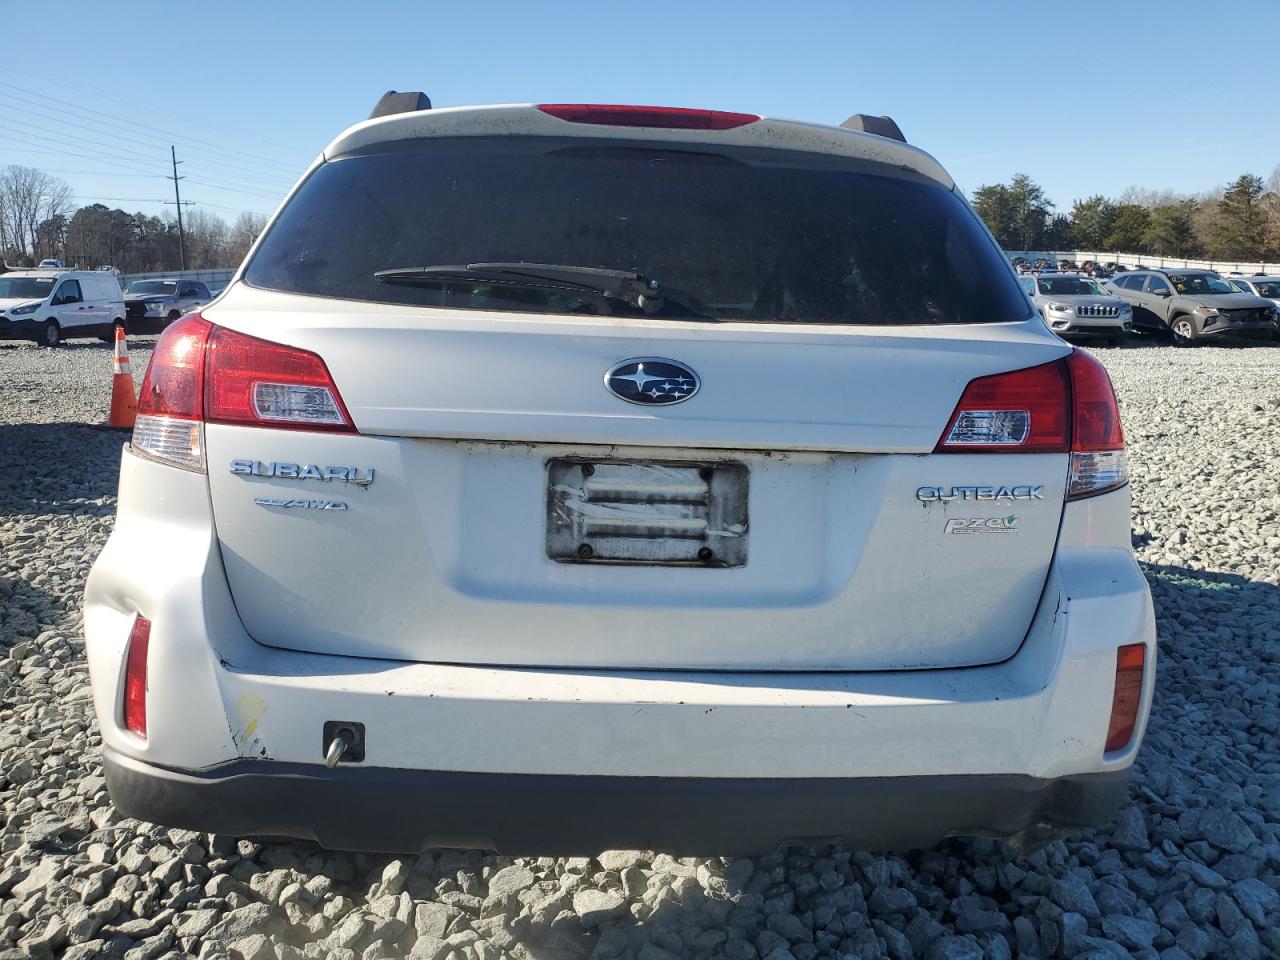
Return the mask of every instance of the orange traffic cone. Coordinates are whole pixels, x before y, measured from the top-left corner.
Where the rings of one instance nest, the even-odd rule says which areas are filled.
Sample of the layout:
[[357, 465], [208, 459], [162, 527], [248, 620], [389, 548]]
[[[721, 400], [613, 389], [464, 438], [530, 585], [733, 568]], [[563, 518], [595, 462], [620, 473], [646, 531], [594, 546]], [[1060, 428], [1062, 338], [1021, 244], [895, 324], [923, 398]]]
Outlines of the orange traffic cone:
[[117, 326], [115, 330], [114, 361], [114, 370], [111, 405], [107, 426], [111, 428], [131, 429], [134, 425], [137, 407], [137, 398], [135, 386], [130, 367], [125, 331], [122, 326]]

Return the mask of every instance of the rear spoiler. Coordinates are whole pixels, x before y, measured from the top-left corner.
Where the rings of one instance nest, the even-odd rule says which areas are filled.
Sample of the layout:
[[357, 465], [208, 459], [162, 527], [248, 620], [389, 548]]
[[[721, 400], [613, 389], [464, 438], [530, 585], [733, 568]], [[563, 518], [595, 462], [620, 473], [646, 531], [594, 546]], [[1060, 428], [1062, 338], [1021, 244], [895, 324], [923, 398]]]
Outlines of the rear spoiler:
[[431, 101], [427, 95], [419, 91], [398, 92], [390, 89], [379, 100], [369, 115], [369, 119], [373, 119], [397, 114], [414, 112], [431, 109]]

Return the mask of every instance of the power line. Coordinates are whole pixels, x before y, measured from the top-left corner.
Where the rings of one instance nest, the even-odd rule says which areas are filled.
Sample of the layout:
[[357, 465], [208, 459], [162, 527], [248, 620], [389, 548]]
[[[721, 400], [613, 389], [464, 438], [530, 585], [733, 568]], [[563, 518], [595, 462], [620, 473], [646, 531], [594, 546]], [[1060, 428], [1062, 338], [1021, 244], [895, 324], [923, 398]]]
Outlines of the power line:
[[[97, 121], [89, 120], [98, 127], [108, 127], [103, 130], [52, 115], [53, 111], [47, 110], [37, 113], [33, 111], [7, 103], [0, 102], [0, 107], [15, 111], [25, 118], [33, 117], [91, 133], [96, 137], [105, 137], [126, 143], [127, 147], [112, 145], [112, 149], [121, 150], [131, 150], [137, 143], [137, 134], [126, 135], [111, 130], [108, 126]], [[214, 160], [206, 158], [205, 162], [212, 166], [225, 168], [226, 172], [234, 176], [250, 175], [260, 181], [277, 180], [283, 182], [289, 179], [282, 174], [227, 161]], [[41, 129], [48, 133], [64, 136], [76, 136], [65, 131], [34, 125], [27, 118], [26, 125]]]
[[[131, 96], [104, 90], [99, 86], [69, 80], [59, 76], [53, 77], [41, 76], [42, 85], [47, 83], [55, 87], [69, 87], [91, 93], [96, 96], [108, 96], [112, 102], [125, 102], [135, 104], [151, 112], [166, 114], [172, 113], [171, 108], [158, 105], [156, 103]], [[211, 133], [228, 134], [236, 136], [244, 136], [244, 131], [240, 129], [233, 130], [204, 120], [202, 127]], [[265, 147], [270, 147], [277, 151], [291, 153], [296, 147], [256, 138], [256, 142]], [[25, 92], [33, 92], [21, 87], [14, 87]], [[246, 152], [245, 156], [256, 156]], [[280, 161], [269, 161], [278, 165]], [[70, 102], [59, 100], [63, 104]]]
[[6, 117], [6, 122], [17, 126], [20, 132], [60, 145], [65, 145], [73, 149], [92, 149], [100, 152], [105, 156], [121, 159], [134, 163], [149, 163], [156, 162], [149, 156], [111, 144], [108, 149], [103, 149], [102, 145], [86, 143], [83, 139], [74, 139], [61, 131], [53, 130], [23, 121], [10, 120]]
[[[67, 173], [103, 177], [118, 177], [132, 179], [164, 179], [163, 175], [142, 173], [121, 173], [97, 170], [76, 170], [64, 168], [51, 168], [40, 166], [41, 171]], [[45, 150], [14, 147], [9, 143], [5, 143], [5, 148], [14, 153], [33, 153], [42, 155], [71, 156], [107, 163], [112, 162], [85, 154], [70, 154], [63, 150]], [[237, 213], [250, 212], [262, 215], [260, 210], [229, 206], [200, 200], [184, 201], [185, 205], [203, 207]], [[131, 198], [95, 197], [73, 193], [73, 199], [84, 200], [122, 202], [140, 202], [164, 204], [165, 200], [150, 198]]]
[[156, 133], [197, 144], [213, 147], [229, 154], [237, 154], [249, 160], [290, 170], [297, 169], [294, 165], [220, 144], [206, 141], [186, 135], [163, 130], [151, 124], [140, 124], [134, 121], [56, 98], [4, 81], [0, 81], [1, 86], [37, 97], [36, 105], [44, 108], [49, 101], [70, 107], [77, 112], [98, 115], [130, 126], [139, 127], [145, 132], [152, 134]]
[[[134, 179], [145, 179], [154, 178], [159, 175], [120, 173], [96, 170], [86, 170], [42, 166], [38, 168], [43, 172], [61, 174], [88, 175], [102, 177], [114, 177]], [[18, 153], [37, 153], [51, 155], [64, 155], [58, 151], [19, 150], [12, 151]], [[0, 159], [0, 164], [6, 162]]]
[[209, 181], [192, 179], [188, 181], [193, 185], [205, 186], [213, 189], [250, 195], [279, 202], [288, 191], [284, 190], [272, 192], [257, 191], [231, 185], [223, 185]]
[[[24, 131], [26, 136], [34, 138], [39, 143], [52, 145], [65, 148], [59, 154], [94, 160], [124, 169], [136, 171], [144, 175], [168, 179], [164, 175], [144, 171], [134, 164], [154, 162], [149, 158], [130, 153], [116, 152], [118, 148], [112, 147], [112, 152], [103, 151], [99, 156], [75, 152], [76, 148], [84, 149], [83, 143], [48, 133], [33, 133]], [[286, 192], [286, 188], [277, 189], [266, 184], [260, 189], [238, 185], [231, 185], [213, 181], [201, 180], [200, 185], [277, 201]], [[18, 126], [36, 129], [34, 125], [19, 123]]]
[[[163, 178], [162, 174], [144, 171], [137, 167], [98, 155], [75, 152], [64, 147], [61, 149], [35, 152], [64, 156], [72, 156], [82, 159], [88, 159], [133, 171], [143, 176], [155, 178]], [[40, 146], [46, 146], [63, 147], [58, 143], [49, 141], [39, 135], [29, 134], [27, 136], [34, 137], [36, 144]], [[30, 141], [16, 141], [20, 143], [30, 143]]]
[[89, 196], [76, 193], [71, 196], [75, 199], [80, 200], [105, 201], [114, 202], [135, 202], [158, 203], [164, 203], [164, 201], [153, 198], [102, 197], [100, 196]]

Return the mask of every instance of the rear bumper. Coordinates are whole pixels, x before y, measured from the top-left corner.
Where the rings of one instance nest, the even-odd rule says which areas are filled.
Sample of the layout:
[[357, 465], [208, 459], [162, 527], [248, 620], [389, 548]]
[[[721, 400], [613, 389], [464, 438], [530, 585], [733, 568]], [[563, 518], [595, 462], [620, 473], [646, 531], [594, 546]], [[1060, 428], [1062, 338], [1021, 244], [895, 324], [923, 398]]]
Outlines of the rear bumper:
[[510, 854], [591, 855], [608, 848], [659, 849], [691, 854], [761, 853], [781, 843], [841, 837], [858, 849], [883, 850], [928, 847], [951, 835], [1004, 837], [1032, 845], [1068, 828], [1108, 822], [1126, 795], [1129, 769], [1047, 780], [1015, 775], [773, 779], [621, 777], [496, 774], [283, 763], [265, 760], [237, 760], [199, 771], [178, 771], [152, 766], [107, 750], [104, 769], [112, 800], [125, 815], [226, 835], [272, 835], [314, 840], [327, 848], [402, 853], [438, 846], [480, 847]]
[[1201, 320], [1199, 335], [1205, 338], [1268, 340], [1280, 334], [1280, 326], [1274, 323], [1243, 322], [1239, 323], [1229, 322], [1220, 322], [1205, 326]]
[[[1154, 689], [1155, 625], [1148, 588], [1128, 546], [1128, 488], [1068, 504], [1056, 558], [1031, 630], [1013, 657], [989, 666], [890, 672], [739, 672], [517, 668], [395, 661], [297, 652], [265, 647], [248, 636], [231, 599], [212, 525], [206, 479], [126, 455], [118, 524], [89, 577], [85, 608], [87, 652], [113, 798], [123, 811], [146, 820], [208, 831], [314, 837], [326, 845], [399, 850], [445, 841], [511, 849], [655, 847], [717, 851], [760, 849], [782, 838], [842, 834], [862, 846], [897, 847], [931, 843], [948, 834], [981, 833], [1022, 836], [1033, 826], [1097, 822], [1111, 807], [1096, 797], [1071, 799], [1074, 783], [1123, 776], [1138, 751]], [[1123, 750], [1104, 752], [1119, 645], [1145, 643], [1148, 667], [1135, 737]], [[151, 620], [147, 676], [148, 739], [125, 731], [120, 710], [129, 629], [139, 613]], [[325, 723], [363, 724], [365, 759], [323, 767]]]

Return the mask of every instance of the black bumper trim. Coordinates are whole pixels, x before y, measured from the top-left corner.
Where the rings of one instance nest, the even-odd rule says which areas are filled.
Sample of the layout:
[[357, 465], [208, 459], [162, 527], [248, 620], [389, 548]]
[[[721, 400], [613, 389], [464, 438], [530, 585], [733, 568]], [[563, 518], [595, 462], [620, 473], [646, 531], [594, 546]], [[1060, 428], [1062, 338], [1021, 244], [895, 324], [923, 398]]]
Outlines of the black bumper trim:
[[244, 759], [199, 771], [173, 771], [105, 750], [105, 773], [111, 799], [124, 815], [164, 825], [234, 836], [279, 836], [314, 840], [329, 849], [405, 853], [441, 846], [492, 849], [508, 854], [591, 855], [605, 849], [659, 849], [692, 856], [760, 853], [783, 843], [843, 838], [856, 849], [887, 850], [929, 847], [948, 836], [996, 836], [1035, 844], [1065, 829], [1109, 822], [1127, 793], [1128, 769], [1047, 780], [1015, 775], [776, 779], [623, 777], [478, 773], [290, 763]]
[[0, 318], [0, 340], [39, 340], [44, 325], [42, 321], [26, 318]]

